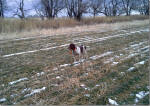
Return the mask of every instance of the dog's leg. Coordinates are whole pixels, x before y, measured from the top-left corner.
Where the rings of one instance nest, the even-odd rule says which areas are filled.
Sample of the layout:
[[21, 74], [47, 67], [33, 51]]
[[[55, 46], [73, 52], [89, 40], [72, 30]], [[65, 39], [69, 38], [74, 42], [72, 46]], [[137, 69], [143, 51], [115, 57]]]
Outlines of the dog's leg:
[[79, 54], [79, 62], [81, 62], [81, 54]]
[[75, 55], [72, 50], [72, 56], [73, 54], [74, 63], [76, 60]]

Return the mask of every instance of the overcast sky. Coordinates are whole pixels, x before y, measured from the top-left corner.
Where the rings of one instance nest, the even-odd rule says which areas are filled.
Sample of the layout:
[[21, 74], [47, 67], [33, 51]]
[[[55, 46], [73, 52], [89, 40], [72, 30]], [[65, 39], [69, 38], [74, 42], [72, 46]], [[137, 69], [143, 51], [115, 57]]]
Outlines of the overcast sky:
[[[24, 7], [25, 5], [24, 9], [26, 10], [30, 10], [25, 14], [28, 15], [35, 15], [36, 13], [33, 7], [33, 4], [39, 0], [24, 0]], [[17, 6], [16, 4], [18, 4], [16, 2], [20, 1], [18, 0], [7, 0], [8, 5], [7, 3], [8, 7], [9, 5], [9, 9], [5, 14], [6, 17], [12, 17], [13, 16], [12, 11], [15, 11]], [[66, 11], [64, 10], [60, 12], [59, 13], [58, 15], [59, 17], [66, 16]]]
[[[9, 9], [5, 15], [6, 16], [11, 17], [12, 15], [12, 10], [15, 11], [17, 6], [16, 4], [18, 4], [16, 2], [20, 1], [18, 0], [7, 0], [7, 4], [9, 7]], [[33, 3], [38, 0], [24, 0], [25, 10], [31, 9], [32, 10], [28, 11], [27, 15], [35, 15], [36, 13], [33, 8], [32, 6], [32, 2]]]

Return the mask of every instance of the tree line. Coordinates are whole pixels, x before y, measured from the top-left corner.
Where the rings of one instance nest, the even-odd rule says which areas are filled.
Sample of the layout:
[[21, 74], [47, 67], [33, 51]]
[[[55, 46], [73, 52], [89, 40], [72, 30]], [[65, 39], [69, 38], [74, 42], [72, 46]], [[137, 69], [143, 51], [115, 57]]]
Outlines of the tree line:
[[[70, 18], [74, 18], [80, 21], [83, 15], [84, 14], [91, 13], [94, 17], [100, 14], [102, 14], [106, 16], [119, 16], [123, 14], [127, 15], [125, 16], [130, 16], [132, 11], [134, 10], [139, 12], [142, 15], [149, 15], [149, 0], [33, 0], [32, 7], [36, 12], [37, 15], [43, 19], [46, 17], [48, 19], [52, 19], [56, 17], [58, 17], [58, 13], [62, 11], [60, 10], [66, 10], [67, 16]], [[15, 0], [15, 6], [16, 8], [12, 12], [13, 16], [17, 16], [21, 19], [27, 18], [26, 17], [26, 13], [32, 9], [25, 9], [25, 5], [26, 0]], [[7, 4], [7, 0], [0, 0], [0, 18], [4, 18], [5, 17], [4, 15], [6, 11], [11, 11], [9, 8], [10, 8]]]

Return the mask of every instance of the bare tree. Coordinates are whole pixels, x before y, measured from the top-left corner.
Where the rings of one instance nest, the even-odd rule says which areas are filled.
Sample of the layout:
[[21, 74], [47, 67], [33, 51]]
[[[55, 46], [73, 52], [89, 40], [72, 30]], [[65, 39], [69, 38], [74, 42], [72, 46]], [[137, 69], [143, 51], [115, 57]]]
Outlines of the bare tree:
[[85, 1], [83, 3], [83, 0], [75, 0], [75, 7], [73, 13], [75, 18], [80, 21], [83, 15], [83, 13], [87, 13], [88, 4], [87, 6], [88, 3]]
[[103, 11], [100, 12], [102, 13], [106, 16], [111, 16], [111, 11], [110, 4], [110, 0], [109, 1], [107, 0], [108, 1], [104, 0], [103, 3]]
[[104, 0], [103, 3], [103, 10], [100, 12], [102, 13], [106, 16], [118, 16], [123, 13], [122, 12], [120, 5], [121, 5], [121, 4], [120, 0], [106, 0], [108, 1]]
[[25, 17], [25, 11], [28, 11], [24, 9], [24, 0], [18, 0], [20, 1], [15, 1], [16, 3], [16, 7], [17, 5], [16, 10], [15, 12], [14, 10], [14, 16], [18, 16], [20, 19], [24, 19]]
[[112, 16], [116, 16], [121, 14], [121, 9], [119, 8], [120, 2], [119, 0], [111, 0], [110, 3], [112, 6]]
[[0, 0], [0, 18], [4, 18], [4, 12], [6, 11], [7, 7], [6, 0]]
[[64, 4], [63, 0], [41, 0], [41, 2], [43, 6], [46, 17], [49, 19], [57, 17], [58, 13], [59, 12], [64, 8]]
[[83, 13], [87, 13], [87, 8], [88, 8], [87, 4], [87, 0], [66, 0], [66, 4], [67, 12], [69, 16], [69, 17], [73, 17], [79, 21], [80, 21], [83, 15]]
[[73, 17], [74, 5], [74, 0], [65, 0], [65, 6], [67, 10], [67, 14], [71, 19]]
[[136, 0], [122, 0], [122, 5], [123, 9], [127, 16], [130, 16], [131, 15], [131, 11], [134, 9], [136, 4], [135, 5]]
[[103, 8], [102, 7], [103, 0], [90, 0], [90, 13], [92, 13], [94, 17], [99, 13], [101, 12]]
[[44, 18], [46, 15], [43, 5], [41, 5], [41, 0], [38, 1], [33, 3], [32, 2], [33, 7], [36, 12], [37, 15], [43, 20], [44, 20]]
[[137, 7], [136, 9], [140, 12], [141, 15], [149, 15], [149, 0], [137, 0], [136, 8]]

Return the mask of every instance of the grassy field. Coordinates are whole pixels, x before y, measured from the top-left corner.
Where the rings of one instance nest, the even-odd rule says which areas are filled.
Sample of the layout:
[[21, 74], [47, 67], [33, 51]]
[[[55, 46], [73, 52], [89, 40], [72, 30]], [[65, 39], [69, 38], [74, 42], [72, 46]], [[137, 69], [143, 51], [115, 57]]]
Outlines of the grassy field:
[[[149, 77], [148, 73], [149, 57], [149, 45], [148, 41], [149, 27], [149, 23], [139, 25], [133, 25], [126, 27], [121, 27], [115, 30], [110, 30], [103, 32], [93, 31], [85, 33], [71, 34], [66, 35], [66, 34], [56, 36], [51, 36], [28, 38], [9, 40], [2, 40], [0, 43], [0, 104], [8, 105], [13, 104], [41, 104], [39, 105], [48, 104], [95, 104], [99, 105], [114, 104], [125, 105], [134, 104], [138, 104], [149, 105]], [[81, 62], [78, 61], [74, 64], [72, 58], [69, 54], [67, 48], [70, 42], [74, 42], [78, 45], [83, 44], [87, 46], [88, 54], [88, 59]]]

